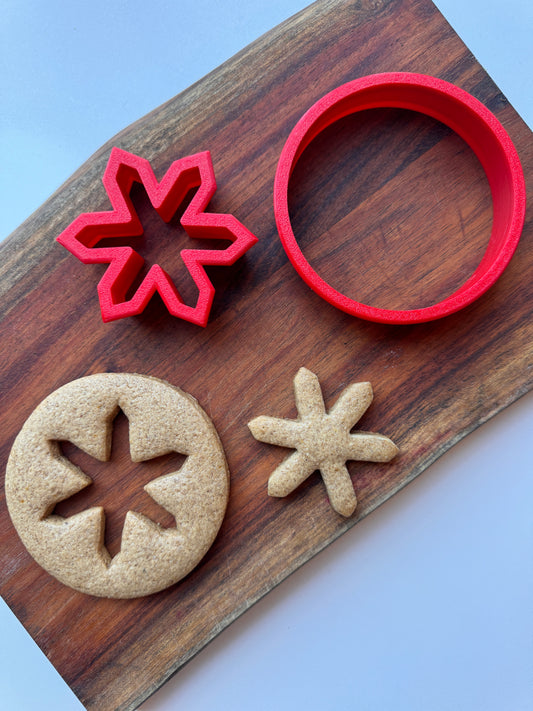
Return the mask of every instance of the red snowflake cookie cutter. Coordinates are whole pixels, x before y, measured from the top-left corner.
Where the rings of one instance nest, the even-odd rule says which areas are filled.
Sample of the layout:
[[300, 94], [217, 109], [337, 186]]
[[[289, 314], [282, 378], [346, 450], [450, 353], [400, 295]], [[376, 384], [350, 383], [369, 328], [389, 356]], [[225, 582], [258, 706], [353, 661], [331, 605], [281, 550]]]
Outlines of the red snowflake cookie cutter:
[[[172, 315], [201, 326], [207, 325], [215, 290], [203, 267], [209, 265], [231, 265], [258, 241], [233, 215], [204, 212], [217, 187], [209, 150], [173, 162], [160, 182], [156, 178], [147, 160], [115, 147], [112, 151], [102, 180], [112, 206], [112, 211], [81, 214], [57, 237], [57, 241], [85, 264], [104, 263], [110, 264], [97, 286], [103, 322], [107, 322], [141, 313], [157, 290]], [[144, 230], [134, 208], [129, 194], [134, 182], [142, 183], [152, 205], [165, 222], [170, 220], [191, 189], [198, 188], [179, 221], [190, 237], [231, 240], [232, 244], [225, 249], [183, 249], [180, 254], [199, 291], [195, 307], [185, 304], [167, 272], [157, 264], [153, 265], [132, 297], [126, 300], [127, 293], [145, 260], [131, 246], [95, 247], [102, 238], [140, 236]]]
[[[284, 249], [297, 272], [314, 291], [331, 304], [348, 313], [372, 321], [393, 324], [411, 324], [434, 320], [455, 312], [470, 304], [488, 290], [504, 271], [518, 244], [525, 217], [526, 195], [524, 176], [516, 149], [501, 123], [481, 102], [459, 87], [431, 76], [399, 72], [369, 75], [349, 82], [328, 93], [308, 110], [292, 130], [280, 156], [274, 183], [274, 209], [278, 230]], [[459, 289], [439, 303], [423, 308], [411, 310], [382, 309], [358, 302], [339, 292], [319, 276], [306, 259], [297, 242], [291, 226], [288, 204], [288, 185], [294, 167], [305, 149], [324, 129], [345, 116], [368, 109], [387, 107], [410, 109], [433, 117], [448, 126], [466, 141], [476, 154], [488, 177], [493, 203], [493, 226], [488, 247], [477, 269]]]

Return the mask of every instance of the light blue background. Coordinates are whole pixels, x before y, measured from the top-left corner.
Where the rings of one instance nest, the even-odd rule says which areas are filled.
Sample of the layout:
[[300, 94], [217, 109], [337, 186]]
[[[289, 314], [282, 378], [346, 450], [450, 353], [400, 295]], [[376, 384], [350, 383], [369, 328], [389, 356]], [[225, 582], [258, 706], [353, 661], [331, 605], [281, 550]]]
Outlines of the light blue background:
[[[188, 711], [330, 709], [355, 709], [362, 711], [525, 711], [533, 708], [532, 454], [533, 400], [531, 393], [460, 443], [414, 483], [296, 573], [229, 628], [143, 706], [146, 711], [183, 708]], [[49, 2], [2, 0], [0, 24], [0, 112], [1, 185], [0, 238], [12, 231], [103, 143], [120, 130], [188, 86], [264, 32], [308, 4], [294, 0], [154, 2]], [[439, 0], [438, 6], [525, 120], [533, 127], [532, 72], [533, 5], [528, 0], [484, 1]], [[39, 711], [82, 707], [3, 603], [0, 608], [0, 708]]]

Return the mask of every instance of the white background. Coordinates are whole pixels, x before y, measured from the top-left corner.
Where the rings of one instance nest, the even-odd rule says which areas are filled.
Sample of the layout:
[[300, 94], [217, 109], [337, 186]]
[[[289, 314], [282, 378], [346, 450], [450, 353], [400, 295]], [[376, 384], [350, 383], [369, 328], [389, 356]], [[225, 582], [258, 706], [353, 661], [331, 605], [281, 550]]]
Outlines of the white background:
[[[369, 711], [523, 711], [533, 708], [533, 568], [532, 481], [533, 395], [529, 394], [457, 445], [417, 480], [288, 579], [230, 627], [143, 705], [144, 711], [184, 708], [188, 711], [330, 709]], [[0, 18], [0, 197], [0, 239], [13, 230], [107, 139], [208, 72], [254, 39], [308, 3], [295, 0], [198, 0], [194, 2], [93, 0], [89, 2], [2, 0]], [[528, 0], [439, 0], [436, 4], [529, 125], [533, 127], [531, 76], [533, 65], [533, 4]], [[0, 608], [0, 708], [39, 711], [83, 708], [2, 601]]]

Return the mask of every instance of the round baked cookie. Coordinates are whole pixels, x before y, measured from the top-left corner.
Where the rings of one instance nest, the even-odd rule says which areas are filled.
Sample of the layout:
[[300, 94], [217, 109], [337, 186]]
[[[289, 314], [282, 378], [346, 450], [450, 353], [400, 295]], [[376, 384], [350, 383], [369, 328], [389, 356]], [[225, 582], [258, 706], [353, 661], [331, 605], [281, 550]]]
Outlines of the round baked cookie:
[[[213, 424], [195, 399], [178, 388], [156, 378], [143, 375], [104, 373], [85, 377], [67, 384], [52, 393], [33, 411], [16, 438], [8, 460], [5, 486], [7, 504], [12, 521], [27, 550], [43, 568], [63, 583], [79, 591], [97, 596], [116, 598], [134, 598], [157, 592], [179, 581], [196, 566], [213, 543], [225, 514], [229, 490], [229, 473], [223, 448]], [[113, 421], [120, 407], [128, 419], [131, 458], [136, 463], [174, 452], [187, 456], [179, 470], [152, 480], [144, 488], [151, 497], [174, 516], [177, 528], [163, 528], [142, 514], [129, 511], [125, 519], [120, 552], [112, 558], [104, 545], [105, 514], [102, 507], [91, 508], [67, 518], [52, 514], [55, 504], [90, 485], [91, 479], [62, 455], [58, 441], [68, 441], [100, 461], [109, 460]]]

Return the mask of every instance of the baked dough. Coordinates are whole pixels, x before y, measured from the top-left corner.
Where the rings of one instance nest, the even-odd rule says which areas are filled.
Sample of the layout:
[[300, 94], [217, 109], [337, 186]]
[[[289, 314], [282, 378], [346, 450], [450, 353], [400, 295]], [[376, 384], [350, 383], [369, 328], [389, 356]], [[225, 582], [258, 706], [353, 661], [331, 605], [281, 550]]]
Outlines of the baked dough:
[[[64, 584], [91, 595], [115, 598], [133, 598], [157, 592], [179, 581], [199, 563], [215, 539], [225, 513], [229, 491], [229, 473], [223, 449], [212, 422], [194, 398], [166, 382], [146, 375], [104, 373], [81, 378], [58, 389], [44, 400], [29, 417], [15, 441], [8, 461], [6, 479], [6, 499], [12, 521], [27, 550], [40, 565]], [[176, 528], [161, 527], [142, 514], [130, 511], [126, 514], [120, 552], [112, 558], [103, 544], [105, 517], [102, 507], [91, 508], [67, 518], [52, 514], [55, 505], [90, 484], [91, 479], [61, 454], [59, 441], [69, 441], [90, 455], [102, 461], [109, 460], [113, 421], [120, 407], [128, 419], [131, 458], [136, 463], [174, 452], [187, 456], [179, 470], [154, 479], [144, 487], [148, 494], [175, 517]]]
[[257, 440], [287, 448], [296, 449], [270, 475], [268, 483], [268, 495], [276, 497], [284, 497], [291, 493], [316, 470], [320, 471], [333, 509], [343, 516], [350, 516], [356, 509], [357, 499], [350, 475], [345, 463], [349, 460], [376, 462], [388, 462], [398, 454], [398, 448], [389, 438], [377, 433], [351, 431], [373, 401], [372, 385], [368, 382], [354, 383], [345, 389], [331, 409], [327, 413], [318, 377], [306, 368], [300, 368], [294, 379], [295, 399], [299, 418], [294, 420], [260, 416], [247, 423], [251, 433]]

